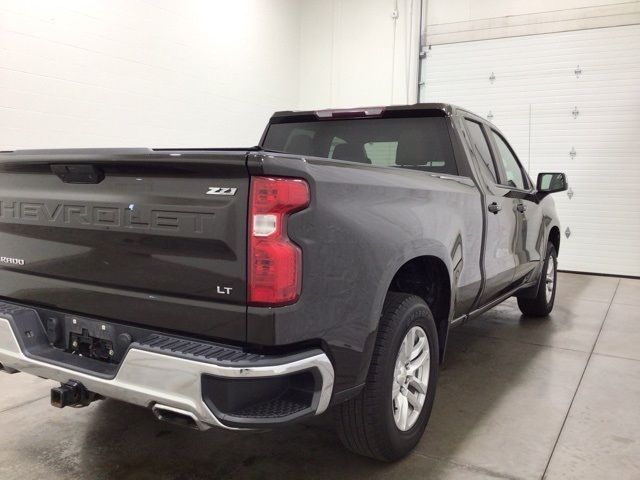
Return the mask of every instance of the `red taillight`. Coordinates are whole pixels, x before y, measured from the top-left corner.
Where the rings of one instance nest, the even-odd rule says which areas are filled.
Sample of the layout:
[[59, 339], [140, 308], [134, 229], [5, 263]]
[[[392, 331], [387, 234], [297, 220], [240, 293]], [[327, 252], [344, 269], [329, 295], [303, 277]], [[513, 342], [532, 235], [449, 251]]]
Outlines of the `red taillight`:
[[251, 184], [249, 218], [248, 276], [248, 303], [255, 305], [273, 306], [289, 304], [297, 300], [300, 293], [301, 281], [302, 253], [299, 247], [288, 238], [286, 224], [288, 215], [308, 206], [310, 199], [308, 184], [303, 179], [261, 177], [251, 177]]

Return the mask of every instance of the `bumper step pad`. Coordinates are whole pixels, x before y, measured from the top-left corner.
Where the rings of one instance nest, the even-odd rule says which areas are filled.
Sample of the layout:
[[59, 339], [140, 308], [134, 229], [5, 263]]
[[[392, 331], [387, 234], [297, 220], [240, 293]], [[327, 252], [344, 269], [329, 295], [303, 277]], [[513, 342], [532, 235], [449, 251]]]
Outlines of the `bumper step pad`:
[[254, 364], [264, 360], [267, 356], [245, 352], [237, 348], [190, 340], [154, 333], [137, 342], [133, 343], [133, 347], [165, 354], [179, 355], [187, 358], [191, 357], [200, 361], [210, 361], [220, 365], [226, 363], [235, 365], [241, 363]]
[[309, 408], [309, 404], [302, 402], [297, 402], [283, 398], [265, 401], [238, 411], [232, 412], [231, 416], [242, 418], [265, 419], [271, 419], [284, 418], [295, 414]]

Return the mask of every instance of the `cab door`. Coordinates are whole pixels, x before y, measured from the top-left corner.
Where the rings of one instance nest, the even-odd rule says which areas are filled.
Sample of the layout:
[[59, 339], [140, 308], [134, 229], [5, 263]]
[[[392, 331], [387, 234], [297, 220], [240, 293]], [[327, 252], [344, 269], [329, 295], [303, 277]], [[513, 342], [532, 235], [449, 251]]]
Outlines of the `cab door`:
[[475, 303], [475, 307], [485, 305], [511, 289], [521, 257], [517, 252], [521, 247], [517, 242], [521, 238], [519, 216], [517, 209], [518, 200], [510, 197], [510, 188], [500, 185], [499, 171], [494, 153], [490, 145], [489, 132], [481, 122], [471, 118], [465, 118], [464, 122], [471, 152], [471, 159], [478, 173], [477, 180], [483, 193], [485, 226], [484, 253], [482, 260], [482, 266], [484, 273], [484, 284], [479, 297]]
[[497, 130], [490, 128], [489, 135], [498, 169], [499, 182], [498, 187], [506, 191], [506, 195], [514, 200], [517, 226], [516, 235], [514, 239], [514, 252], [517, 257], [514, 281], [518, 282], [532, 272], [539, 263], [545, 249], [542, 222], [542, 209], [538, 203], [534, 201], [534, 188], [531, 181], [512, 148], [505, 139]]

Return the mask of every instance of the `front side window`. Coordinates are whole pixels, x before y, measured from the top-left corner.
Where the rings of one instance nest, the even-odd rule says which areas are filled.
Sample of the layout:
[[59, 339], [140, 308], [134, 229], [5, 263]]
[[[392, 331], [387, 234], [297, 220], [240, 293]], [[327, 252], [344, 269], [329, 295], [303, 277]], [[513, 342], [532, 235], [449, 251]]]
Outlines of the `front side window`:
[[375, 165], [413, 169], [437, 173], [458, 175], [458, 171], [445, 117], [409, 117], [407, 118], [378, 118], [339, 120], [325, 120], [283, 123], [270, 125], [263, 143], [263, 148], [297, 155], [321, 157]]
[[491, 130], [492, 135], [496, 144], [500, 160], [502, 163], [506, 177], [502, 183], [514, 188], [525, 190], [528, 188], [528, 183], [521, 167], [518, 161], [510, 148], [502, 137], [495, 131]]

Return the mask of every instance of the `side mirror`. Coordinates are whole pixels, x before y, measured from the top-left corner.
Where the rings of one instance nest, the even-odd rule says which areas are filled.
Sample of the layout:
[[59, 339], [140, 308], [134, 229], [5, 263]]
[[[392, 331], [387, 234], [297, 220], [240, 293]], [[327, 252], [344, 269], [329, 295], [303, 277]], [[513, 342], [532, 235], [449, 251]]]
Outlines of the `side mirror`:
[[563, 173], [540, 173], [537, 178], [537, 183], [536, 187], [538, 200], [544, 198], [546, 195], [567, 190], [568, 186], [566, 175]]

